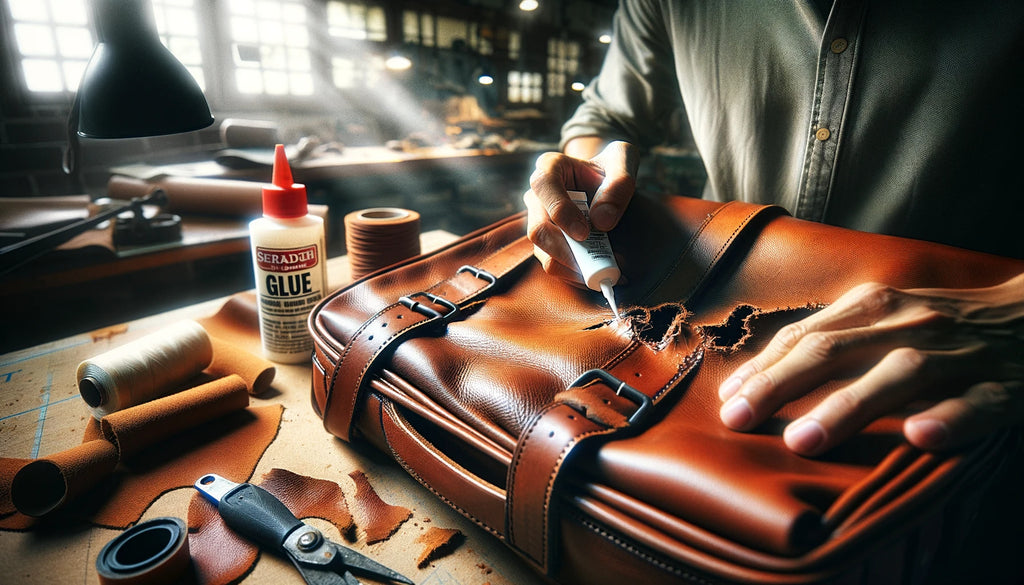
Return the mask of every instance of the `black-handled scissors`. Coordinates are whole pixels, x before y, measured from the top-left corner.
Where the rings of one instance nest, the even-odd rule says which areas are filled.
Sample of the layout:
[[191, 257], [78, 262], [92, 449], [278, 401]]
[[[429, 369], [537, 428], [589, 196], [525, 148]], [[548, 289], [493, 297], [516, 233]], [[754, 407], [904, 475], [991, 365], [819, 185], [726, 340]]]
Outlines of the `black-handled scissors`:
[[413, 585], [413, 581], [395, 571], [325, 537], [316, 528], [297, 519], [280, 500], [262, 488], [248, 483], [238, 484], [215, 474], [206, 474], [194, 483], [194, 487], [217, 507], [227, 526], [248, 539], [282, 553], [289, 558], [309, 585], [360, 585], [353, 572], [382, 580], [393, 581]]

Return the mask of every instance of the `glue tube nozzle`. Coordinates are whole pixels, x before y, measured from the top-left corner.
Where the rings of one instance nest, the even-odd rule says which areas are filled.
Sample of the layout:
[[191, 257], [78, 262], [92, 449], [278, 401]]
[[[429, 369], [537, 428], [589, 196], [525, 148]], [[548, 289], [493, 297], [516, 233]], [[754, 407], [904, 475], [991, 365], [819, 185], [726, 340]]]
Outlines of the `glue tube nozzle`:
[[615, 299], [612, 280], [606, 279], [600, 282], [601, 290], [611, 309], [617, 321], [620, 317], [619, 310]]
[[285, 189], [291, 189], [294, 182], [290, 167], [283, 144], [277, 144], [275, 147], [275, 154], [273, 168], [272, 181], [275, 186]]
[[265, 216], [277, 218], [297, 218], [305, 216], [308, 212], [306, 187], [302, 184], [294, 183], [292, 172], [287, 158], [285, 149], [282, 144], [276, 144], [272, 178], [272, 184], [265, 184], [262, 190], [263, 211]]

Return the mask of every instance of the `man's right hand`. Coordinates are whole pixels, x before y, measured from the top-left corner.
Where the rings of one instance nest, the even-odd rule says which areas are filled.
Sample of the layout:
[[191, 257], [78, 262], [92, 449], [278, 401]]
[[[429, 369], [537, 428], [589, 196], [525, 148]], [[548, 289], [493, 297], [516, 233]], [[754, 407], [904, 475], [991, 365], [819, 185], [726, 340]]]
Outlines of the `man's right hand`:
[[578, 241], [585, 241], [590, 229], [582, 214], [568, 196], [567, 190], [583, 191], [592, 196], [590, 215], [594, 228], [606, 232], [612, 230], [618, 223], [634, 193], [639, 157], [636, 147], [628, 143], [619, 141], [611, 142], [592, 158], [586, 158], [599, 149], [599, 138], [585, 137], [572, 140], [566, 146], [565, 153], [550, 152], [540, 155], [530, 181], [531, 188], [523, 196], [528, 213], [527, 235], [534, 245], [534, 252], [546, 271], [554, 276], [581, 286], [582, 279], [562, 231]]

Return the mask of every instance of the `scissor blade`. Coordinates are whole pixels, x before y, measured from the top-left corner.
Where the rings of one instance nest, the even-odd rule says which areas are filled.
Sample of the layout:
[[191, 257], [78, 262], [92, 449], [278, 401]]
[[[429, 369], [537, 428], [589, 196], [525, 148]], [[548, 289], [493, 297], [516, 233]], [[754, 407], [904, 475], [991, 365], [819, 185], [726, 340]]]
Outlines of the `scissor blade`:
[[402, 583], [409, 585], [414, 585], [414, 581], [395, 571], [353, 550], [333, 542], [332, 543], [336, 550], [335, 562], [353, 570], [354, 572], [370, 576], [383, 578], [392, 581]]
[[311, 566], [305, 565], [290, 555], [288, 555], [291, 560], [300, 573], [307, 585], [362, 585], [358, 580], [347, 571], [341, 574], [322, 566]]

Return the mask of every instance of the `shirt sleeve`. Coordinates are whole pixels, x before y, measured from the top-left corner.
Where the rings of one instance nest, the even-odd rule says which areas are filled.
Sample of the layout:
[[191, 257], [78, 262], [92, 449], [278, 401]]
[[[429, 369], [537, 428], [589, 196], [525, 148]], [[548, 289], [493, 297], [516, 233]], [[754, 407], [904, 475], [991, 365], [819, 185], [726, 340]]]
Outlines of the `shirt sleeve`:
[[583, 136], [599, 136], [608, 140], [625, 140], [644, 148], [657, 145], [664, 140], [665, 120], [682, 102], [674, 67], [675, 61], [659, 0], [623, 0], [615, 14], [613, 25], [613, 38], [599, 74], [583, 91], [583, 102], [570, 119], [562, 127], [560, 147], [573, 138]]

